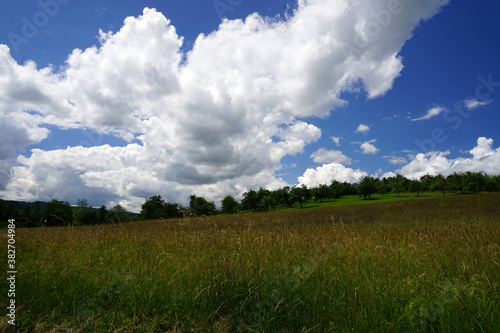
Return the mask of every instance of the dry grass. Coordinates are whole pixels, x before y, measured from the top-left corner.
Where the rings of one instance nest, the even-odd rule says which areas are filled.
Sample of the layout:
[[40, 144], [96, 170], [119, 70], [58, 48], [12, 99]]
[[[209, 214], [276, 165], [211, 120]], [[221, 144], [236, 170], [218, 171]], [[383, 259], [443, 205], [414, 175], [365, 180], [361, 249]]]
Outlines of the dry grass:
[[[76, 332], [106, 331], [127, 332], [180, 332], [189, 331], [238, 332], [260, 331], [360, 332], [424, 332], [431, 331], [454, 332], [477, 331], [492, 332], [500, 330], [500, 282], [500, 194], [481, 194], [430, 199], [266, 213], [140, 222], [116, 225], [18, 230], [18, 327], [27, 331]], [[2, 322], [0, 327], [8, 331], [6, 323]]]

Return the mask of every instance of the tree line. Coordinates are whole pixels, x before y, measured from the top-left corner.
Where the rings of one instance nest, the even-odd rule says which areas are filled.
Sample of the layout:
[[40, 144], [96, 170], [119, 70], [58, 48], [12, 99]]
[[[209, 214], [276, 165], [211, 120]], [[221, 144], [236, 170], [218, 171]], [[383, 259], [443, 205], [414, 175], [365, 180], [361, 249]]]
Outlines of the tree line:
[[222, 201], [219, 210], [215, 203], [203, 197], [193, 195], [189, 196], [189, 204], [186, 208], [179, 204], [166, 202], [160, 195], [155, 195], [145, 200], [141, 207], [140, 215], [132, 218], [130, 214], [119, 204], [108, 211], [104, 205], [97, 209], [90, 207], [86, 199], [79, 199], [77, 207], [71, 207], [69, 203], [64, 201], [52, 200], [42, 208], [39, 201], [32, 204], [25, 204], [23, 208], [17, 209], [12, 203], [6, 204], [0, 199], [0, 217], [2, 222], [11, 219], [15, 219], [18, 226], [24, 227], [86, 225], [126, 222], [132, 220], [143, 220], [177, 218], [196, 216], [207, 216], [219, 214], [233, 214], [243, 211], [265, 212], [277, 207], [291, 207], [295, 205], [303, 208], [306, 203], [312, 200], [319, 202], [329, 199], [335, 199], [348, 195], [357, 195], [361, 198], [366, 199], [377, 193], [382, 196], [389, 193], [394, 193], [399, 196], [403, 193], [414, 193], [418, 196], [425, 191], [439, 192], [446, 196], [446, 192], [475, 193], [483, 191], [487, 192], [500, 191], [500, 176], [490, 176], [483, 172], [452, 173], [446, 177], [440, 174], [436, 175], [425, 175], [417, 179], [409, 179], [401, 175], [379, 179], [374, 177], [362, 177], [358, 183], [341, 182], [334, 180], [326, 184], [322, 184], [309, 188], [304, 185], [288, 186], [272, 191], [262, 187], [257, 190], [250, 190], [244, 193], [240, 202], [228, 194]]
[[104, 205], [97, 209], [90, 207], [86, 199], [79, 199], [76, 207], [72, 207], [68, 202], [54, 199], [46, 204], [39, 201], [32, 203], [25, 203], [22, 208], [16, 208], [13, 202], [7, 203], [0, 199], [0, 220], [3, 224], [9, 219], [15, 219], [17, 227], [40, 227], [45, 226], [49, 227], [62, 226], [75, 226], [126, 222], [131, 220], [131, 215], [121, 206], [117, 205], [108, 210]]

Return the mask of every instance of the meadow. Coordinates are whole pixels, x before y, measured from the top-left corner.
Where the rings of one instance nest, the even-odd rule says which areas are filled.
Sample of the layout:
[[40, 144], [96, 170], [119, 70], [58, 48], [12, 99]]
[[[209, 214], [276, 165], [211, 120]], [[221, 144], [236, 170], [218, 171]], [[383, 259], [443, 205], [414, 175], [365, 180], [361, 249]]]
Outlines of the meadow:
[[[16, 235], [18, 270], [16, 293], [17, 313], [17, 331], [42, 332], [453, 332], [500, 332], [500, 193], [481, 193], [414, 200], [383, 201], [366, 204], [337, 205], [260, 213], [135, 222], [96, 226], [18, 229]], [[3, 316], [0, 325], [2, 331], [14, 331]], [[6, 284], [2, 283], [1, 295], [7, 295]], [[1, 309], [8, 306], [2, 297]]]

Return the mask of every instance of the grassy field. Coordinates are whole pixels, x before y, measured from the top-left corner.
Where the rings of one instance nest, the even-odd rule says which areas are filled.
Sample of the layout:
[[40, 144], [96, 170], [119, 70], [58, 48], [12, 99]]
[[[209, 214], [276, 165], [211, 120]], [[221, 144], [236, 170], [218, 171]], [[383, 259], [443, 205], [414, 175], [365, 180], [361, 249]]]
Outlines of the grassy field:
[[[442, 197], [442, 193], [438, 192], [423, 192], [418, 196], [414, 193], [405, 193], [400, 194], [390, 193], [382, 195], [377, 193], [366, 199], [363, 199], [357, 195], [346, 195], [336, 199], [323, 199], [322, 202], [311, 200], [306, 201], [303, 205], [303, 208], [307, 209], [312, 208], [316, 208], [332, 206], [339, 206], [355, 204], [380, 203], [381, 202], [397, 201], [410, 200], [415, 199], [415, 200], [431, 198]], [[291, 208], [286, 205], [282, 205], [277, 208], [280, 210], [296, 209], [300, 208], [300, 204], [295, 202]], [[450, 196], [454, 196], [459, 193], [450, 192], [445, 195]], [[251, 211], [246, 211], [243, 213], [250, 212]], [[272, 209], [276, 211], [276, 208]]]
[[[199, 218], [138, 222], [124, 224], [66, 228], [19, 229], [16, 236], [18, 269], [16, 292], [17, 329], [38, 332], [367, 332], [500, 332], [500, 193], [441, 197], [425, 200], [401, 200], [362, 205], [329, 206], [320, 208]], [[2, 282], [1, 306], [5, 312], [7, 285]], [[0, 330], [12, 330], [3, 314]]]

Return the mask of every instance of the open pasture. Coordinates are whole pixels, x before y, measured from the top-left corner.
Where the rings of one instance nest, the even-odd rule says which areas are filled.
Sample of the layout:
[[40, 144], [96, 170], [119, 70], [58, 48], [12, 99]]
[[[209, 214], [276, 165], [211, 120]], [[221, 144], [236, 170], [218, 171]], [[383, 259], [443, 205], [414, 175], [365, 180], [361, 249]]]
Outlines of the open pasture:
[[[208, 332], [499, 332], [500, 325], [500, 194], [483, 194], [341, 206], [197, 218], [136, 222], [126, 224], [17, 230], [18, 266], [16, 301], [18, 305], [17, 330], [40, 332]], [[5, 331], [11, 329], [3, 317], [0, 328]], [[6, 285], [2, 284], [2, 295], [6, 294]]]

